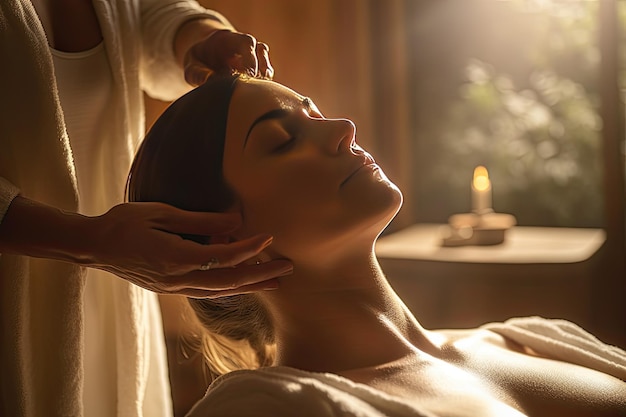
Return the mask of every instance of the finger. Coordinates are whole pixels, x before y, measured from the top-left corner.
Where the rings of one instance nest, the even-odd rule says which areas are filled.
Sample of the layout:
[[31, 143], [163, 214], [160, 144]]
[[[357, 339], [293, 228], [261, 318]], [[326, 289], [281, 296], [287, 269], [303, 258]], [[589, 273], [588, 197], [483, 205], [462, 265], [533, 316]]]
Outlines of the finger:
[[238, 72], [247, 72], [246, 68], [242, 61], [242, 55], [238, 53], [235, 53], [235, 54], [226, 59], [226, 64], [231, 71], [234, 70]]
[[204, 84], [208, 78], [213, 72], [207, 66], [196, 63], [191, 63], [185, 67], [184, 72], [185, 79], [187, 83], [193, 86], [198, 86]]
[[193, 289], [184, 290], [188, 297], [195, 298], [205, 298], [214, 299], [229, 296], [247, 294], [263, 291], [269, 291], [277, 289], [279, 285], [278, 279], [272, 279], [262, 282], [243, 286], [236, 289], [219, 291], [209, 291]]
[[233, 39], [233, 55], [230, 57], [235, 58], [229, 61], [230, 68], [243, 72], [245, 72], [254, 77], [258, 72], [258, 60], [256, 54], [257, 41], [252, 35], [241, 33], [235, 33]]
[[[235, 268], [217, 269], [206, 271], [195, 271], [172, 279], [173, 287], [210, 291], [228, 291], [240, 289], [250, 285], [263, 283], [277, 278], [289, 275], [293, 272], [293, 266], [290, 261], [281, 259], [271, 261], [257, 265], [241, 265]], [[268, 284], [269, 287], [275, 284]]]
[[228, 65], [231, 69], [239, 72], [244, 73], [252, 77], [256, 77], [258, 72], [258, 62], [255, 54], [248, 50], [245, 54], [241, 54], [237, 53], [227, 60]]
[[230, 243], [230, 236], [226, 235], [214, 234], [216, 235], [211, 235], [209, 242], [209, 244], [225, 244]]
[[269, 80], [273, 79], [274, 74], [274, 70], [270, 62], [269, 55], [269, 46], [262, 42], [258, 42], [256, 48], [256, 52], [258, 63], [258, 72], [257, 76], [261, 78], [269, 79]]
[[209, 261], [212, 262], [208, 269], [227, 268], [233, 267], [253, 258], [272, 243], [272, 239], [271, 235], [261, 234], [249, 238], [226, 244], [218, 244], [202, 245], [188, 240], [182, 241], [176, 251], [185, 254], [185, 259], [182, 263], [187, 266], [187, 271], [192, 271], [199, 270], [202, 265], [206, 265]]
[[183, 234], [205, 235], [222, 234], [234, 231], [241, 225], [241, 218], [239, 213], [219, 213], [197, 212], [182, 210], [170, 206], [162, 211], [156, 220], [160, 228], [172, 233]]

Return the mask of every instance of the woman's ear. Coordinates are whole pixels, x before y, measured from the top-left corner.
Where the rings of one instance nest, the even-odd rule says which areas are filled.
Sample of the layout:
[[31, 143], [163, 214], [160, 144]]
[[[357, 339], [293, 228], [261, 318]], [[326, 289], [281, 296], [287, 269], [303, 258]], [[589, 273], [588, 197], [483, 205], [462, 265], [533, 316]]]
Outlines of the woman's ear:
[[[240, 214], [242, 221], [241, 227], [227, 234], [211, 236], [210, 241], [211, 244], [225, 244], [251, 237], [254, 233], [247, 229], [245, 213], [240, 203], [237, 200], [226, 212]], [[275, 259], [279, 259], [280, 257], [272, 251], [270, 246], [243, 263], [250, 265], [265, 263]]]

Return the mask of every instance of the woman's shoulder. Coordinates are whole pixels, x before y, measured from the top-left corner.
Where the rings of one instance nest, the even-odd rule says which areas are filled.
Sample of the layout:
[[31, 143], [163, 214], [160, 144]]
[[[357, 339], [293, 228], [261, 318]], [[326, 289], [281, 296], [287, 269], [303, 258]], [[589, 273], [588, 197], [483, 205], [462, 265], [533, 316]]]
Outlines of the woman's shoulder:
[[485, 344], [504, 349], [522, 353], [531, 353], [532, 351], [525, 346], [501, 334], [484, 327], [476, 327], [478, 328], [456, 329], [441, 329], [429, 331], [434, 339], [443, 351], [448, 353], [452, 356], [456, 353]]

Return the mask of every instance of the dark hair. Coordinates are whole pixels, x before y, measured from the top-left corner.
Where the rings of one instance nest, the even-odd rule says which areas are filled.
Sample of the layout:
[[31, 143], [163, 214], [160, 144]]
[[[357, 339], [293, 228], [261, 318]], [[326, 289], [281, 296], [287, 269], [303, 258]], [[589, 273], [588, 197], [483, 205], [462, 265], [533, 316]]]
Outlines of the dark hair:
[[[235, 201], [235, 195], [223, 178], [223, 155], [229, 106], [239, 75], [220, 75], [209, 77], [207, 82], [186, 94], [171, 104], [158, 119], [147, 134], [134, 159], [127, 183], [127, 201], [162, 202], [188, 211], [222, 212], [231, 207]], [[212, 377], [237, 369], [250, 368], [271, 364], [273, 360], [273, 330], [267, 314], [254, 294], [245, 294], [212, 299], [188, 299], [190, 305], [205, 330], [194, 342], [203, 353]], [[205, 238], [198, 236], [182, 236], [203, 243], [208, 243]]]
[[171, 104], [157, 120], [147, 134], [134, 159], [127, 184], [127, 201], [162, 202], [188, 211], [220, 212], [226, 210], [234, 201], [233, 193], [224, 180], [222, 167], [228, 109], [238, 76], [234, 75], [223, 75], [209, 78], [207, 82], [186, 94]]

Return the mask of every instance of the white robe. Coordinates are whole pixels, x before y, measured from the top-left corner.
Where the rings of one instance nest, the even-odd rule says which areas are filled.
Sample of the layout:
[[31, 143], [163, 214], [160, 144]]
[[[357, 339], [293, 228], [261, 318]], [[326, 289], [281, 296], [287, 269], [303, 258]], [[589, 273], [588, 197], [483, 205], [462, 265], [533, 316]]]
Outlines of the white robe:
[[[160, 314], [156, 295], [101, 272], [66, 263], [4, 254], [0, 256], [0, 415], [21, 416], [91, 415], [102, 407], [118, 416], [170, 416], [172, 411]], [[93, 0], [115, 84], [110, 106], [115, 109], [107, 122], [108, 140], [101, 144], [93, 171], [94, 193], [78, 196], [74, 165], [58, 95], [48, 43], [34, 9], [28, 0], [1, 0], [0, 6], [0, 221], [18, 191], [24, 196], [65, 210], [78, 211], [79, 201], [90, 200], [93, 210], [101, 212], [122, 201], [126, 177], [135, 150], [144, 133], [143, 89], [156, 99], [173, 100], [189, 89], [173, 57], [173, 36], [181, 22], [197, 16], [207, 16], [229, 24], [220, 14], [206, 10], [192, 1], [160, 0]], [[107, 325], [90, 333], [99, 336], [106, 358], [95, 357], [96, 367], [85, 363], [84, 344], [83, 288], [87, 273], [97, 275], [103, 292], [98, 306], [88, 306], [87, 312], [96, 309], [98, 317], [89, 319], [92, 324], [104, 319]], [[97, 360], [104, 361], [113, 378], [103, 381], [103, 396], [83, 402], [84, 370], [98, 368]]]

